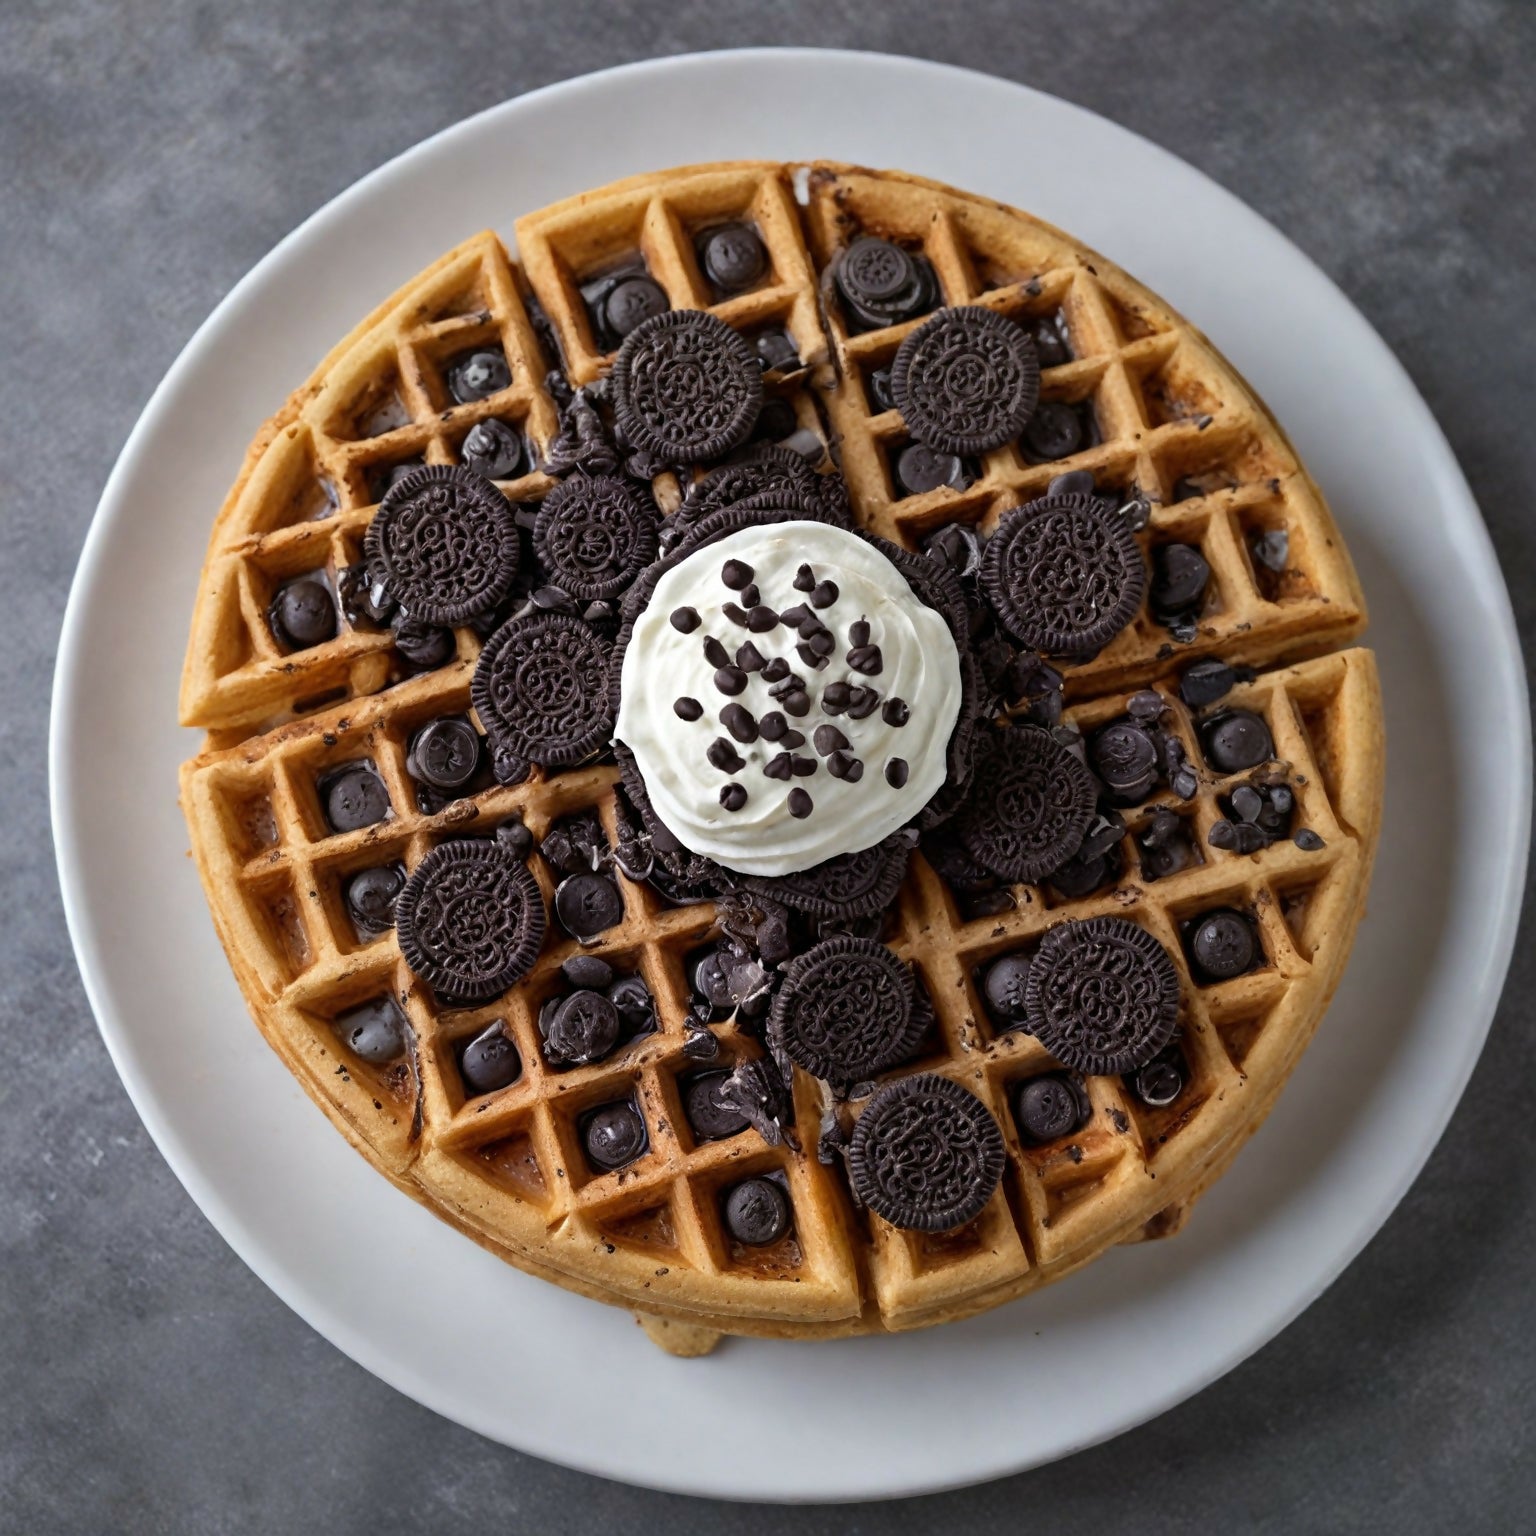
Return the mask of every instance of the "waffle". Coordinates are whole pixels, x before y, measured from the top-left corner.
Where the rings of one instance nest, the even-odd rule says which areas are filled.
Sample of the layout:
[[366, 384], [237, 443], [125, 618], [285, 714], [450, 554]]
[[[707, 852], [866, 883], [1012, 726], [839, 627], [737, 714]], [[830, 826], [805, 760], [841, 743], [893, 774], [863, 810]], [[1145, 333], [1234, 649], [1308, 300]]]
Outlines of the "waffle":
[[[754, 163], [698, 167], [638, 177], [519, 220], [516, 263], [490, 233], [464, 243], [370, 315], [259, 435], [213, 529], [183, 682], [182, 718], [209, 734], [180, 779], [193, 848], [220, 937], [257, 1024], [309, 1093], [368, 1160], [400, 1187], [513, 1264], [586, 1295], [634, 1308], [663, 1348], [700, 1354], [719, 1332], [807, 1338], [917, 1328], [977, 1313], [1065, 1275], [1119, 1242], [1170, 1234], [1264, 1116], [1319, 1021], [1349, 953], [1375, 846], [1381, 794], [1381, 714], [1373, 658], [1350, 644], [1364, 626], [1364, 601], [1326, 505], [1271, 417], [1201, 335], [1108, 262], [1023, 213], [900, 174]], [[1236, 781], [1203, 769], [1191, 800], [1160, 792], [1128, 815], [1118, 880], [1071, 902], [1047, 885], [1014, 887], [1007, 910], [980, 915], [916, 855], [880, 936], [914, 970], [935, 1018], [918, 1054], [876, 1082], [932, 1071], [975, 1092], [1003, 1130], [1008, 1168], [985, 1210], [956, 1231], [901, 1230], [854, 1203], [842, 1164], [815, 1155], [827, 1113], [851, 1131], [862, 1109], [796, 1068], [791, 1086], [796, 1147], [749, 1131], [715, 1142], [694, 1137], [680, 1087], [702, 1068], [689, 1047], [687, 958], [719, 931], [713, 904], [671, 905], [648, 884], [621, 880], [623, 920], [583, 946], [553, 923], [533, 971], [491, 1004], [447, 1008], [409, 971], [392, 928], [373, 938], [355, 928], [341, 894], [349, 876], [384, 863], [414, 869], [434, 845], [521, 818], [536, 841], [562, 820], [592, 810], [614, 847], [625, 813], [611, 764], [555, 771], [423, 809], [406, 762], [412, 732], [438, 716], [467, 714], [480, 633], [460, 627], [447, 664], [415, 672], [392, 649], [390, 631], [340, 625], [334, 639], [289, 654], [274, 638], [267, 611], [283, 580], [354, 566], [391, 466], [451, 463], [474, 423], [494, 416], [527, 436], [524, 473], [500, 484], [513, 501], [536, 503], [557, 482], [539, 469], [562, 427], [562, 386], [595, 386], [612, 366], [581, 289], [638, 251], [675, 308], [708, 309], [744, 333], [787, 332], [802, 365], [767, 386], [825, 447], [819, 470], [840, 467], [859, 524], [910, 549], [956, 520], [984, 529], [1069, 469], [1149, 504], [1142, 544], [1197, 543], [1213, 571], [1197, 626], [1181, 644], [1144, 611], [1092, 660], [1066, 668], [1066, 720], [1088, 731], [1123, 715], [1132, 692], [1151, 686], [1192, 763], [1204, 761], [1176, 673], [1206, 654], [1254, 669], [1221, 703], [1261, 714], [1296, 792], [1296, 820], [1323, 840], [1309, 852], [1287, 839], [1242, 857], [1207, 840]], [[903, 496], [890, 466], [907, 433], [899, 413], [875, 405], [870, 382], [920, 320], [851, 335], [827, 271], [859, 234], [886, 236], [927, 256], [945, 305], [977, 304], [1023, 320], [1059, 316], [1073, 357], [1041, 374], [1042, 399], [1090, 403], [1096, 440], [1075, 456], [1035, 465], [1014, 445], [982, 454], [964, 487]], [[1060, 1067], [1031, 1035], [995, 1024], [979, 992], [979, 972], [998, 955], [1031, 951], [1063, 917], [1127, 916], [1160, 939], [1178, 970], [1185, 1088], [1170, 1106], [1151, 1108], [1118, 1076], [1085, 1079], [1091, 1115], [1072, 1136], [1035, 1146], [1014, 1118], [1018, 1085]], [[657, 1024], [596, 1064], [553, 1067], [542, 1052], [538, 1015], [573, 954], [594, 953], [646, 981]], [[1185, 957], [1188, 919], [1219, 906], [1252, 914], [1264, 960], [1237, 979], [1205, 985]], [[770, 270], [750, 292], [718, 302], [695, 252], [700, 228], [745, 217], [761, 232]], [[782, 1179], [794, 1214], [789, 1235], [757, 1249], [733, 1240], [720, 1214], [729, 1187], [764, 1173]], [[330, 832], [316, 787], [340, 765], [370, 761], [389, 793], [390, 818], [352, 833]], [[615, 1173], [588, 1164], [580, 1127], [594, 1107], [631, 1097], [646, 1120], [648, 1151]], [[334, 1020], [377, 997], [395, 998], [410, 1024], [407, 1056], [375, 1067], [342, 1046]], [[516, 1044], [524, 1070], [509, 1088], [469, 1098], [457, 1063], [463, 1044], [498, 1019]], [[455, 406], [443, 380], [453, 358], [492, 339], [506, 351], [511, 384], [488, 399]], [[1201, 861], [1154, 879], [1134, 834], [1160, 806], [1187, 828]], [[735, 1018], [714, 1025], [720, 1069], [765, 1056], [758, 1028]], [[691, 478], [665, 471], [651, 485], [659, 508], [676, 512]], [[1282, 528], [1289, 538], [1283, 571], [1254, 559], [1255, 539]], [[555, 881], [537, 855], [528, 861], [549, 906]]]

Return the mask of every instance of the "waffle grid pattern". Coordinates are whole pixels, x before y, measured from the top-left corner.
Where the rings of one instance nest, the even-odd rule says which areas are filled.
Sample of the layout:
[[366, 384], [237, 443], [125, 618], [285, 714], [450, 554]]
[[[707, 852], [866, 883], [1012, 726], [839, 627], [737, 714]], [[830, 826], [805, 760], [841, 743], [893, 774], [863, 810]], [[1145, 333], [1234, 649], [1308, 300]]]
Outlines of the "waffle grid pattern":
[[[217, 526], [196, 619], [184, 712], [211, 728], [206, 752], [183, 769], [182, 796], [214, 918], [255, 1017], [282, 1058], [355, 1144], [402, 1187], [512, 1261], [577, 1289], [707, 1328], [804, 1335], [915, 1327], [978, 1311], [1067, 1272], [1113, 1242], [1166, 1232], [1259, 1120], [1315, 1027], [1346, 958], [1374, 847], [1379, 798], [1379, 702], [1369, 653], [1338, 650], [1284, 667], [1275, 663], [1342, 645], [1364, 622], [1357, 587], [1324, 505], [1272, 422], [1200, 337], [1114, 269], [1027, 217], [905, 178], [820, 168], [808, 177], [808, 249], [786, 169], [752, 165], [663, 173], [567, 202], [518, 223], [521, 275], [489, 234], [463, 245], [369, 318], [259, 439]], [[608, 766], [536, 775], [420, 814], [405, 757], [411, 733], [430, 718], [466, 712], [479, 637], [459, 630], [457, 660], [420, 676], [400, 673], [384, 633], [348, 632], [293, 659], [279, 655], [264, 616], [274, 582], [355, 561], [376, 501], [368, 470], [415, 458], [450, 463], [468, 426], [491, 415], [517, 424], [540, 449], [557, 430], [529, 300], [548, 318], [573, 384], [592, 383], [604, 370], [579, 286], [636, 249], [676, 306], [708, 307], [745, 331], [783, 325], [810, 371], [782, 385], [799, 418], [834, 444], [863, 522], [908, 546], [956, 516], [986, 525], [1067, 468], [1092, 468], [1105, 486], [1136, 487], [1154, 503], [1147, 540], [1198, 540], [1220, 596], [1178, 662], [1210, 650], [1270, 668], [1223, 701], [1262, 712], [1298, 792], [1297, 822], [1325, 838], [1319, 853], [1282, 843], [1245, 858], [1206, 843], [1228, 783], [1203, 770], [1194, 802], [1160, 796], [1127, 815], [1123, 876], [1110, 890], [1067, 904], [1038, 887], [1015, 887], [1012, 911], [973, 919], [917, 857], [883, 936], [914, 969], [935, 1007], [934, 1035], [892, 1075], [938, 1070], [982, 1096], [1004, 1130], [1010, 1165], [999, 1192], [975, 1223], [947, 1235], [905, 1233], [853, 1207], [842, 1172], [815, 1158], [825, 1090], [797, 1070], [792, 1090], [800, 1153], [748, 1132], [696, 1144], [678, 1096], [687, 1077], [761, 1054], [754, 1035], [723, 1023], [716, 1063], [685, 1057], [686, 956], [715, 935], [712, 906], [671, 907], [649, 888], [620, 880], [626, 916], [589, 948], [650, 987], [658, 1025], [592, 1066], [553, 1068], [542, 1059], [536, 1015], [577, 945], [555, 924], [532, 974], [493, 1005], [443, 1010], [403, 964], [393, 930], [370, 940], [353, 929], [341, 895], [348, 875], [382, 863], [412, 868], [443, 837], [485, 834], [516, 811], [537, 840], [560, 818], [595, 809], [612, 844], [618, 811]], [[983, 477], [965, 491], [894, 500], [888, 459], [903, 430], [895, 412], [870, 414], [864, 385], [912, 326], [848, 336], [818, 270], [858, 231], [922, 244], [949, 303], [980, 302], [1017, 316], [1063, 311], [1076, 360], [1044, 374], [1044, 398], [1092, 398], [1104, 441], [1071, 460], [1032, 466], [1012, 447], [986, 456]], [[1021, 1140], [1011, 1105], [1019, 1083], [1056, 1065], [1032, 1037], [994, 1029], [978, 994], [977, 967], [1037, 939], [1065, 915], [1129, 915], [1160, 938], [1181, 969], [1186, 1090], [1169, 1110], [1147, 1109], [1118, 1078], [1090, 1078], [1091, 1121], [1073, 1137], [1040, 1149]], [[1155, 677], [1192, 763], [1204, 765], [1192, 720], [1169, 685], [1168, 633], [1144, 618], [1069, 679], [1069, 718], [1089, 729], [1123, 713], [1128, 691]], [[1203, 987], [1189, 974], [1179, 924], [1220, 904], [1253, 914], [1266, 962], [1237, 981]], [[771, 273], [750, 293], [716, 304], [693, 253], [698, 232], [739, 216], [754, 220], [770, 251]], [[784, 1177], [795, 1217], [791, 1235], [764, 1251], [732, 1244], [719, 1214], [724, 1190], [765, 1171]], [[414, 1063], [379, 1069], [351, 1057], [331, 1024], [340, 1012], [385, 994], [399, 1001], [417, 1041]], [[390, 792], [390, 819], [350, 835], [327, 832], [317, 787], [326, 774], [359, 758], [372, 762]], [[579, 1134], [584, 1113], [625, 1098], [646, 1118], [648, 1152], [608, 1174], [588, 1165]], [[524, 1071], [509, 1089], [468, 1100], [456, 1064], [462, 1044], [496, 1019], [516, 1042]], [[1184, 818], [1204, 862], [1158, 881], [1143, 878], [1134, 833], [1161, 803]], [[495, 338], [513, 367], [511, 389], [471, 406], [444, 406], [443, 364]], [[1292, 539], [1286, 587], [1265, 592], [1244, 548], [1250, 534], [1284, 524]], [[359, 424], [376, 425], [394, 390], [409, 421], [365, 438]], [[536, 501], [552, 482], [536, 473], [503, 486], [513, 499]], [[1194, 477], [1232, 485], [1175, 502], [1173, 487]], [[529, 860], [549, 904], [554, 884], [537, 854]], [[663, 476], [656, 499], [675, 506], [680, 487]], [[322, 477], [337, 501], [311, 517]], [[836, 1108], [851, 1128], [858, 1103]]]

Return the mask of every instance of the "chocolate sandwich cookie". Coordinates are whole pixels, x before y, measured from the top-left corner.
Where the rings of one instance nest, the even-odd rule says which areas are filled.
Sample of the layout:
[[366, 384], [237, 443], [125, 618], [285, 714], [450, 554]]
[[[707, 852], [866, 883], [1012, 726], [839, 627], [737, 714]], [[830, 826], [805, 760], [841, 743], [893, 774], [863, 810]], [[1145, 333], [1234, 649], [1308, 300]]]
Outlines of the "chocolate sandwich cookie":
[[808, 508], [819, 506], [821, 495], [818, 477], [801, 455], [773, 444], [759, 444], [749, 456], [715, 469], [690, 486], [680, 507], [663, 522], [661, 536], [663, 545], [669, 550], [708, 516], [756, 497], [769, 495], [777, 506], [804, 505]]
[[931, 266], [923, 255], [912, 253], [890, 241], [870, 235], [857, 238], [840, 254], [833, 269], [834, 284], [855, 329], [881, 329], [913, 318], [932, 308], [938, 297], [938, 285]]
[[977, 305], [941, 310], [905, 339], [896, 354], [891, 376], [891, 391], [909, 431], [918, 442], [941, 453], [971, 455], [991, 450], [1018, 437], [1036, 406], [1039, 388], [1039, 363], [1032, 340], [1013, 320]]
[[1047, 933], [1032, 961], [1025, 994], [1026, 1028], [1064, 1065], [1089, 1074], [1126, 1073], [1151, 1060], [1171, 1041], [1177, 1022], [1180, 998], [1179, 974], [1166, 950], [1150, 932], [1134, 923], [1116, 916], [1067, 921]]
[[983, 739], [972, 789], [955, 819], [956, 832], [966, 851], [987, 870], [1011, 882], [1037, 882], [1071, 857], [1079, 848], [1093, 818], [1097, 793], [1093, 778], [1080, 760], [1040, 727], [1016, 726], [991, 732]]
[[493, 613], [511, 593], [518, 569], [520, 544], [511, 504], [489, 479], [463, 466], [429, 466], [412, 472], [389, 489], [368, 528], [364, 542], [364, 559], [372, 589], [385, 593], [412, 622], [430, 626], [456, 626]]
[[547, 579], [573, 598], [585, 601], [612, 598], [627, 587], [657, 555], [657, 518], [630, 483], [617, 477], [575, 475], [555, 487], [542, 502], [533, 530], [533, 547]]
[[617, 427], [632, 446], [666, 464], [690, 464], [716, 460], [749, 438], [762, 402], [762, 375], [756, 354], [744, 338], [718, 318], [705, 312], [681, 310], [658, 315], [637, 326], [626, 338], [610, 376]]
[[541, 613], [510, 621], [492, 636], [481, 653], [472, 682], [470, 697], [495, 750], [548, 768], [584, 763], [609, 742], [612, 725], [609, 691], [610, 646], [585, 622], [565, 614]]
[[396, 902], [395, 915], [401, 951], [410, 969], [448, 1000], [469, 1001], [495, 996], [526, 974], [540, 952], [548, 922], [537, 883], [522, 860], [501, 843], [489, 840], [458, 840], [437, 845], [412, 872]]
[[874, 1093], [854, 1128], [848, 1151], [848, 1172], [854, 1193], [868, 1208], [897, 1228], [929, 1232], [946, 1231], [974, 1220], [984, 1210], [1001, 1180], [1007, 1154], [1001, 1130], [983, 1102], [959, 1084], [934, 1074], [919, 1074], [890, 1083]]
[[899, 832], [870, 848], [832, 858], [809, 869], [778, 877], [743, 876], [743, 887], [812, 918], [849, 922], [885, 911], [895, 899], [906, 870], [912, 846], [911, 839]]
[[1018, 640], [1049, 655], [1071, 657], [1096, 652], [1131, 622], [1141, 604], [1147, 581], [1145, 562], [1125, 519], [1093, 495], [1059, 494], [1046, 496], [1005, 514], [984, 553], [979, 579], [981, 591], [1003, 627]]
[[916, 1007], [916, 987], [910, 969], [885, 946], [869, 938], [841, 937], [824, 941], [790, 962], [770, 1013], [768, 1034], [775, 1047], [815, 1076], [840, 1085], [862, 1081], [898, 1063], [910, 1054], [928, 1025], [927, 1010]]

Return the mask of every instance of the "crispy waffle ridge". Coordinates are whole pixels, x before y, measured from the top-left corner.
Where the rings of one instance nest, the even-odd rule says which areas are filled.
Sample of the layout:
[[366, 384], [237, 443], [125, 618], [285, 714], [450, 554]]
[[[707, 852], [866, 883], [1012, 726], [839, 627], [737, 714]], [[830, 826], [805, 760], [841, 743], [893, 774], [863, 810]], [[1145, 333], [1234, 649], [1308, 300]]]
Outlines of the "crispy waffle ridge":
[[[591, 1297], [635, 1308], [664, 1348], [698, 1354], [721, 1332], [806, 1337], [921, 1327], [979, 1312], [1057, 1278], [1120, 1242], [1170, 1233], [1265, 1115], [1320, 1019], [1346, 962], [1368, 882], [1381, 801], [1381, 711], [1372, 655], [1350, 645], [1366, 617], [1352, 567], [1324, 502], [1273, 419], [1201, 334], [1107, 261], [1026, 214], [913, 177], [841, 167], [738, 162], [641, 176], [528, 215], [516, 225], [520, 266], [490, 232], [463, 243], [369, 316], [259, 434], [215, 526], [197, 603], [181, 698], [183, 720], [209, 733], [180, 779], [193, 850], [223, 945], [258, 1026], [304, 1087], [358, 1149], [398, 1186], [513, 1264]], [[1206, 842], [1232, 783], [1203, 768], [1194, 800], [1157, 795], [1128, 822], [1164, 804], [1190, 828], [1204, 862], [1152, 880], [1129, 833], [1118, 882], [1082, 901], [1019, 885], [1010, 911], [973, 919], [921, 857], [915, 857], [882, 937], [914, 967], [936, 1016], [921, 1053], [879, 1081], [928, 1070], [960, 1081], [986, 1103], [1004, 1132], [1009, 1167], [983, 1214], [955, 1232], [910, 1233], [854, 1206], [842, 1168], [816, 1158], [825, 1090], [797, 1068], [791, 1092], [800, 1149], [767, 1143], [754, 1129], [717, 1142], [694, 1140], [679, 1089], [701, 1064], [685, 1055], [686, 956], [718, 933], [712, 905], [670, 906], [648, 885], [620, 880], [625, 917], [585, 949], [646, 980], [658, 1024], [596, 1064], [553, 1069], [541, 1053], [537, 1016], [578, 944], [553, 923], [533, 972], [491, 1004], [446, 1007], [406, 968], [393, 930], [368, 940], [351, 925], [341, 893], [350, 874], [386, 862], [412, 868], [442, 839], [489, 831], [516, 811], [537, 840], [564, 817], [594, 809], [613, 845], [622, 815], [611, 765], [544, 773], [421, 812], [405, 760], [412, 731], [440, 715], [467, 713], [480, 636], [465, 627], [446, 666], [412, 674], [381, 630], [340, 628], [332, 641], [289, 655], [272, 639], [266, 608], [283, 580], [354, 564], [390, 465], [453, 462], [465, 433], [488, 416], [516, 425], [542, 458], [561, 424], [545, 371], [558, 363], [573, 386], [594, 383], [611, 366], [589, 321], [580, 285], [637, 250], [676, 308], [707, 308], [742, 331], [787, 330], [806, 368], [769, 384], [841, 467], [859, 523], [910, 548], [938, 525], [963, 518], [986, 528], [1068, 469], [1092, 469], [1100, 488], [1134, 488], [1153, 505], [1142, 543], [1198, 542], [1214, 574], [1194, 640], [1177, 646], [1144, 612], [1091, 662], [1066, 669], [1067, 718], [1088, 729], [1124, 714], [1128, 694], [1148, 684], [1164, 696], [1191, 763], [1205, 762], [1175, 676], [1208, 653], [1257, 669], [1222, 702], [1262, 714], [1297, 795], [1297, 819], [1326, 843], [1310, 853], [1285, 840], [1243, 857]], [[873, 404], [868, 383], [918, 322], [850, 335], [825, 272], [857, 234], [880, 234], [928, 257], [946, 305], [979, 304], [1022, 319], [1060, 314], [1074, 359], [1042, 373], [1041, 398], [1091, 402], [1099, 442], [1067, 460], [1032, 465], [1012, 446], [984, 455], [968, 488], [900, 497], [889, 465], [906, 438], [901, 416]], [[1167, 1109], [1151, 1109], [1117, 1076], [1086, 1079], [1093, 1114], [1076, 1134], [1040, 1148], [1020, 1136], [1011, 1106], [1020, 1082], [1059, 1067], [1031, 1035], [997, 1030], [977, 993], [977, 969], [1000, 954], [1030, 950], [1057, 921], [1107, 914], [1131, 918], [1160, 938], [1179, 970], [1185, 1090]], [[1236, 980], [1204, 985], [1189, 971], [1180, 924], [1216, 906], [1252, 914], [1264, 963]], [[751, 292], [717, 303], [693, 252], [696, 231], [731, 218], [756, 223], [772, 268]], [[786, 1180], [794, 1225], [769, 1248], [735, 1244], [720, 1217], [725, 1189], [768, 1171]], [[415, 1037], [407, 1059], [379, 1068], [353, 1057], [332, 1025], [340, 1013], [382, 995], [398, 1001]], [[357, 759], [373, 763], [392, 801], [389, 819], [350, 834], [328, 831], [317, 783]], [[616, 1173], [587, 1164], [580, 1122], [594, 1106], [632, 1097], [645, 1118], [649, 1150]], [[508, 1089], [466, 1099], [457, 1050], [496, 1019], [516, 1042], [524, 1070]], [[510, 388], [473, 405], [453, 405], [444, 372], [454, 357], [492, 340], [506, 350]], [[1260, 571], [1247, 553], [1255, 536], [1282, 527], [1290, 539], [1285, 571]], [[763, 1055], [756, 1032], [726, 1021], [715, 1069]], [[502, 485], [513, 501], [536, 502], [556, 482], [536, 470]], [[669, 473], [652, 485], [659, 506], [675, 509], [685, 488]], [[536, 855], [528, 861], [550, 903], [550, 873]]]

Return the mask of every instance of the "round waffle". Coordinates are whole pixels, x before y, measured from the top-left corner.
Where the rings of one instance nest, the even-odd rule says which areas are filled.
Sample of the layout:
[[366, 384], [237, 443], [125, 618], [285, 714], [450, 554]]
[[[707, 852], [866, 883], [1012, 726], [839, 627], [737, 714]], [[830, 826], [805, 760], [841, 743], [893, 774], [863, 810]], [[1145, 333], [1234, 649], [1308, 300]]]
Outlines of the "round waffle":
[[[1325, 503], [1272, 418], [1204, 337], [1112, 264], [1026, 214], [900, 173], [746, 163], [675, 169], [584, 194], [517, 222], [518, 260], [489, 232], [460, 245], [367, 317], [261, 431], [215, 524], [194, 615], [180, 713], [208, 737], [180, 779], [192, 845], [221, 939], [257, 1024], [309, 1093], [381, 1173], [511, 1263], [586, 1295], [636, 1309], [663, 1348], [700, 1354], [720, 1332], [806, 1337], [914, 1328], [973, 1314], [1063, 1276], [1119, 1242], [1171, 1233], [1272, 1105], [1338, 983], [1365, 897], [1381, 802], [1381, 713], [1360, 588]], [[1034, 884], [1010, 884], [1007, 838], [964, 809], [992, 792], [986, 751], [886, 855], [901, 884], [884, 912], [839, 904], [847, 880], [744, 881], [679, 847], [622, 786], [610, 750], [572, 725], [551, 751], [519, 729], [478, 718], [471, 682], [491, 635], [509, 620], [606, 652], [622, 617], [608, 526], [575, 524], [562, 570], [603, 568], [604, 581], [564, 590], [536, 554], [543, 501], [588, 473], [626, 484], [625, 540], [668, 550], [667, 518], [724, 494], [720, 462], [682, 465], [615, 430], [610, 386], [628, 294], [711, 314], [762, 361], [764, 399], [750, 440], [725, 456], [808, 466], [807, 505], [850, 506], [856, 527], [951, 568], [979, 620], [965, 675], [990, 729], [1047, 732], [1100, 786], [1093, 812], [1039, 813], [1078, 850]], [[1094, 627], [1092, 653], [1038, 655], [987, 614], [983, 543], [1010, 513], [1048, 497], [1089, 497], [1135, 539], [1148, 576], [1134, 613]], [[392, 489], [423, 467], [460, 465], [506, 495], [521, 542], [498, 610], [407, 612], [368, 565], [368, 530]], [[899, 1031], [905, 1056], [862, 1083], [829, 1082], [777, 1054], [770, 1019], [786, 975], [818, 941], [883, 943], [913, 983]], [[950, 308], [994, 314], [1026, 334], [1039, 366], [1038, 395], [994, 416], [1020, 435], [986, 448], [903, 417], [891, 378], [906, 339]], [[1118, 1054], [1064, 1063], [1045, 1049], [1068, 995], [1104, 996], [1094, 975], [1048, 998], [1029, 970], [1044, 943], [1054, 978], [1090, 947], [1051, 933], [1104, 920], [1133, 925], [1178, 999]], [[944, 1184], [908, 1157], [894, 1085], [921, 1077], [936, 1110], [921, 1125], [966, 1124], [965, 1197], [907, 1208], [905, 1191]], [[469, 984], [425, 954], [422, 892], [447, 865], [496, 870], [499, 907], [435, 915], [431, 935], [474, 931], [485, 961]], [[1050, 1095], [1064, 1132], [1040, 1140], [1019, 1108], [1023, 1085], [1053, 1074], [1072, 1090]], [[1221, 737], [1268, 746], [1263, 763], [1230, 771], [1210, 760], [1211, 721], [1259, 719]], [[1252, 940], [1198, 951], [1193, 938], [1209, 913], [1237, 913]], [[502, 972], [497, 924], [530, 951]], [[946, 410], [984, 375], [962, 358]], [[496, 857], [433, 854], [476, 838]]]

